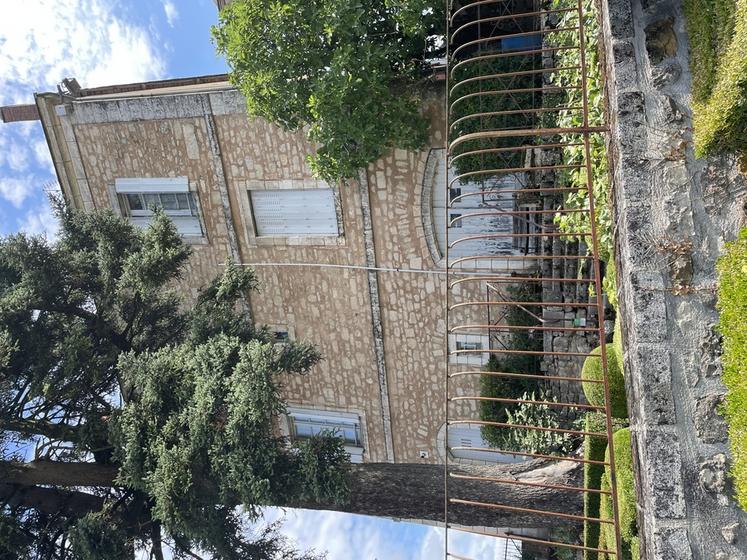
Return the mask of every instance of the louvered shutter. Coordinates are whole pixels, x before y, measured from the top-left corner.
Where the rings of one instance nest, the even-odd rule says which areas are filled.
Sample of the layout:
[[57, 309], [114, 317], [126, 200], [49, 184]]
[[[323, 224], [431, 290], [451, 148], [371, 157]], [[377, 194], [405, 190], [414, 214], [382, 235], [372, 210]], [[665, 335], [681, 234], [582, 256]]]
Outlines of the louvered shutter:
[[252, 190], [250, 194], [257, 236], [322, 236], [339, 234], [334, 195], [332, 189], [317, 189], [295, 190], [276, 189], [272, 190]]
[[[520, 462], [527, 459], [521, 456], [504, 453], [499, 453], [479, 450], [493, 447], [482, 438], [480, 425], [476, 424], [455, 424], [449, 427], [448, 440], [448, 445], [451, 450], [452, 456], [456, 458], [489, 462], [508, 463]], [[452, 449], [457, 447], [463, 447], [468, 449]]]

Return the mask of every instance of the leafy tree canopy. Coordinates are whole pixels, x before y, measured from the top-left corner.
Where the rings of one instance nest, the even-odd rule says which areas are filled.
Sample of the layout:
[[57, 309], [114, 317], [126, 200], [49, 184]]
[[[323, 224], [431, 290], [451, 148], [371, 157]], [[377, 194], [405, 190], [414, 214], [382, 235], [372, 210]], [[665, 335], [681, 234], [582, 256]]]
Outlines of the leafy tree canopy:
[[383, 155], [392, 146], [415, 149], [425, 143], [427, 124], [419, 111], [420, 101], [417, 84], [432, 59], [441, 54], [444, 15], [442, 3], [417, 0], [236, 0], [221, 10], [219, 25], [212, 30], [218, 52], [226, 58], [231, 70], [231, 80], [246, 97], [249, 115], [263, 117], [291, 131], [307, 126], [308, 137], [319, 145], [318, 152], [309, 159], [316, 174], [330, 180], [355, 176], [355, 172]]
[[[244, 521], [257, 518], [264, 504], [343, 503], [348, 496], [344, 469], [350, 460], [336, 437], [320, 437], [293, 444], [276, 434], [276, 417], [285, 409], [279, 393], [279, 374], [305, 374], [321, 358], [312, 346], [299, 342], [276, 345], [267, 329], [255, 329], [242, 305], [242, 296], [257, 285], [252, 271], [231, 265], [201, 293], [190, 310], [177, 294], [176, 285], [190, 252], [166, 217], [158, 213], [151, 227], [142, 232], [111, 213], [86, 215], [59, 210], [63, 228], [56, 243], [20, 234], [0, 240], [0, 422], [6, 459], [0, 463], [0, 558], [73, 558], [83, 560], [132, 559], [135, 547], [147, 547], [154, 558], [162, 558], [161, 544], [172, 546], [177, 557], [190, 557], [193, 549], [208, 552], [214, 559], [312, 559], [290, 549], [272, 527], [254, 538], [247, 537]], [[36, 445], [35, 459], [28, 461], [18, 451], [25, 441]]]

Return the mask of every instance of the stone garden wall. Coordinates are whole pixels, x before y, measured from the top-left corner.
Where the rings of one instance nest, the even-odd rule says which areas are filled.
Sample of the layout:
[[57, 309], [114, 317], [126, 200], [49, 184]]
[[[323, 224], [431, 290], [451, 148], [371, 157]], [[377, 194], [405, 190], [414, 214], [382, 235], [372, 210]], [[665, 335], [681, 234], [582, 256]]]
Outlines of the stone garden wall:
[[713, 329], [717, 321], [715, 263], [726, 241], [733, 239], [745, 217], [745, 182], [732, 158], [696, 160], [693, 153], [687, 35], [681, 2], [673, 0], [602, 0], [609, 110], [611, 167], [614, 179], [617, 238], [618, 287], [625, 354], [625, 368], [635, 460], [637, 464], [638, 518], [643, 558], [667, 560], [719, 560], [747, 558], [747, 514], [737, 507], [727, 476], [729, 461], [726, 427], [717, 410], [724, 393], [719, 362], [720, 339]]

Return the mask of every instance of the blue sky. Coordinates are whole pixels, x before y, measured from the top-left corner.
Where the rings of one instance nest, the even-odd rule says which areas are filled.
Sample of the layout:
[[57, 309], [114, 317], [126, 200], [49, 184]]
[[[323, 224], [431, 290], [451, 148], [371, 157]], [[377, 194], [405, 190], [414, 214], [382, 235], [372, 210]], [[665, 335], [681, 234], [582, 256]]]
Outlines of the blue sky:
[[[211, 0], [26, 0], [4, 6], [0, 26], [0, 105], [33, 102], [33, 93], [39, 91], [55, 91], [57, 83], [66, 77], [75, 77], [83, 87], [183, 76], [226, 72], [225, 63], [215, 55], [210, 40], [209, 27], [217, 21], [217, 11]], [[46, 199], [45, 188], [54, 188], [55, 179], [43, 134], [39, 123], [13, 123], [0, 126], [0, 234], [23, 230], [35, 233], [53, 234], [55, 228]]]
[[[75, 77], [83, 87], [226, 72], [225, 63], [216, 57], [210, 42], [209, 27], [217, 21], [217, 12], [212, 0], [23, 0], [19, 2], [5, 2], [0, 20], [0, 105], [32, 103], [34, 91], [56, 91], [56, 84], [66, 77]], [[429, 560], [443, 557], [443, 531], [433, 527], [330, 512], [309, 512], [271, 509], [266, 512], [269, 522], [284, 516], [283, 531], [301, 547], [328, 551], [330, 560]], [[47, 202], [46, 190], [56, 191], [56, 181], [44, 136], [38, 123], [0, 124], [0, 235], [21, 231], [55, 237], [56, 226]], [[504, 560], [505, 542], [498, 539], [475, 537], [462, 533], [453, 535], [453, 552], [478, 560]], [[507, 558], [516, 558], [515, 549], [510, 545]]]

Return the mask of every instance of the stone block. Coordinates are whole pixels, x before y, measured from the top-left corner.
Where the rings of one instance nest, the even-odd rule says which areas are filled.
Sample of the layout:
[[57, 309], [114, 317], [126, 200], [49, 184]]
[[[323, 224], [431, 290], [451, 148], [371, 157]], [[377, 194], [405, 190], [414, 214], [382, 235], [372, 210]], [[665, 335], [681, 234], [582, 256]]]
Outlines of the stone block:
[[715, 499], [720, 505], [725, 506], [730, 502], [727, 493], [727, 464], [726, 455], [722, 453], [718, 453], [709, 459], [700, 463], [698, 475], [698, 481], [702, 490]]
[[710, 394], [699, 399], [696, 404], [695, 411], [694, 420], [696, 431], [700, 440], [706, 443], [712, 443], [725, 442], [727, 439], [727, 425], [724, 419], [719, 413], [718, 409], [724, 400], [724, 395], [720, 394]]
[[613, 1], [607, 3], [608, 12], [607, 15], [610, 25], [611, 35], [613, 39], [623, 39], [633, 37], [634, 31], [632, 4], [631, 0], [624, 0], [622, 1]]
[[623, 88], [630, 84], [635, 84], [637, 80], [637, 67], [634, 46], [631, 41], [621, 40], [615, 40], [612, 44], [612, 52], [614, 59], [614, 71], [617, 84]]
[[653, 85], [658, 89], [662, 89], [677, 82], [680, 78], [682, 74], [682, 67], [680, 63], [676, 61], [669, 61], [653, 67], [651, 70], [651, 76]]
[[667, 348], [663, 345], [643, 344], [636, 344], [628, 352], [632, 351], [634, 368], [631, 373], [637, 377], [640, 387], [637, 397], [639, 408], [639, 412], [642, 416], [641, 420], [648, 425], [670, 425], [676, 422], [674, 398], [672, 390], [672, 376], [670, 356]]
[[700, 370], [699, 372], [702, 377], [711, 377], [720, 376], [723, 370], [721, 359], [722, 349], [722, 338], [716, 329], [715, 325], [710, 325], [702, 339], [699, 349], [700, 353]]
[[639, 91], [631, 91], [617, 94], [617, 128], [615, 135], [619, 142], [621, 157], [626, 158], [632, 157], [644, 159], [648, 153], [648, 147], [646, 143], [647, 134], [645, 126], [646, 120], [646, 112], [643, 94]]
[[[641, 204], [651, 204], [650, 164], [644, 155], [626, 151], [621, 154], [622, 159], [619, 174], [619, 186], [617, 196], [619, 200], [629, 207]], [[622, 145], [625, 140], [620, 142]]]
[[645, 469], [643, 494], [647, 495], [652, 507], [650, 514], [661, 520], [666, 519], [683, 519], [686, 515], [680, 446], [678, 437], [673, 433], [656, 430], [648, 430], [641, 435], [640, 442], [643, 449], [641, 466]]
[[658, 527], [654, 532], [654, 557], [658, 560], [693, 560], [693, 555], [689, 541], [687, 529], [680, 527]]
[[645, 27], [644, 32], [646, 37], [645, 42], [649, 59], [652, 65], [658, 64], [666, 58], [675, 56], [677, 52], [678, 42], [674, 29], [674, 18], [670, 16], [666, 18], [658, 20]]
[[724, 539], [727, 543], [732, 545], [736, 543], [738, 539], [738, 532], [740, 524], [738, 523], [733, 523], [722, 528], [721, 532]]
[[624, 287], [628, 304], [633, 306], [633, 311], [631, 315], [631, 323], [632, 343], [653, 343], [666, 341], [667, 335], [667, 316], [665, 298], [663, 292], [639, 288], [634, 283], [635, 274], [629, 274], [629, 285]]

